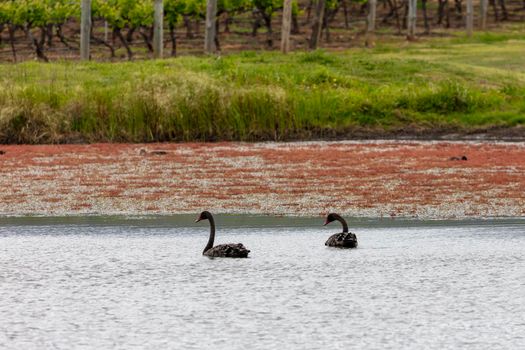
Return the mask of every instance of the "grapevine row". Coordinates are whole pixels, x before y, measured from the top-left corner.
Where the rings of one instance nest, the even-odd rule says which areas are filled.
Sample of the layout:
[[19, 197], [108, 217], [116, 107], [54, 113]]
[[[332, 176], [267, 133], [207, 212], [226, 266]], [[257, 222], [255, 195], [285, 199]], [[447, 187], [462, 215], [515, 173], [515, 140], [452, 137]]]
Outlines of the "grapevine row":
[[[10, 47], [13, 59], [17, 60], [16, 39], [22, 33], [40, 60], [47, 61], [46, 50], [52, 37], [56, 37], [65, 46], [70, 49], [78, 49], [78, 33], [66, 33], [65, 26], [72, 23], [79, 23], [81, 14], [80, 0], [0, 0], [0, 47]], [[101, 35], [98, 27], [93, 27], [91, 34], [91, 42], [106, 47], [111, 58], [115, 57], [117, 48], [123, 46], [130, 60], [134, 54], [130, 43], [133, 37], [140, 37], [148, 51], [153, 52], [154, 0], [92, 0], [92, 23], [105, 23], [111, 36]], [[292, 1], [292, 32], [298, 33], [301, 24], [309, 31], [316, 15], [316, 3], [321, 3], [324, 9], [320, 26], [328, 37], [331, 23], [335, 17], [343, 12], [347, 28], [349, 16], [359, 17], [363, 21], [369, 17], [370, 3], [365, 0], [305, 0], [300, 2]], [[268, 48], [274, 46], [274, 29], [276, 13], [282, 10], [284, 0], [217, 0], [217, 17], [225, 16], [229, 19], [239, 16], [251, 16], [253, 33], [255, 36], [259, 27], [265, 27]], [[164, 23], [172, 57], [177, 54], [177, 27], [189, 21], [204, 21], [206, 16], [206, 0], [164, 0]], [[430, 32], [431, 21], [440, 26], [450, 26], [450, 21], [463, 22], [465, 9], [462, 0], [439, 0], [433, 3], [436, 13], [433, 17], [429, 15], [429, 0], [420, 0], [418, 11], [423, 12], [423, 27], [426, 33]], [[398, 32], [410, 25], [409, 10], [412, 0], [381, 0], [377, 6], [383, 11], [382, 18], [378, 19], [379, 25], [397, 27]], [[525, 17], [525, 0], [521, 5], [515, 0], [511, 11], [508, 5], [510, 0], [480, 0], [479, 5], [492, 6], [495, 20], [507, 20], [512, 15], [520, 20]], [[350, 4], [359, 12], [348, 14]], [[215, 42], [220, 49], [217, 36]]]

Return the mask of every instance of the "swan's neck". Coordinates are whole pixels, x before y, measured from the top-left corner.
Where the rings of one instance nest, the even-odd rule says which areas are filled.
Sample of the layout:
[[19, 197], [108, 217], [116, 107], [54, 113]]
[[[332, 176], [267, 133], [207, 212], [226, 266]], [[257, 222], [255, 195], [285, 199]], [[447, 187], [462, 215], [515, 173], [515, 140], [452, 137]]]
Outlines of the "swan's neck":
[[338, 216], [336, 219], [342, 224], [343, 228], [343, 233], [347, 233], [348, 231], [348, 226], [346, 222], [342, 217]]
[[211, 215], [208, 219], [209, 219], [210, 225], [210, 233], [209, 240], [203, 252], [205, 252], [213, 247], [215, 235], [215, 224], [214, 219]]

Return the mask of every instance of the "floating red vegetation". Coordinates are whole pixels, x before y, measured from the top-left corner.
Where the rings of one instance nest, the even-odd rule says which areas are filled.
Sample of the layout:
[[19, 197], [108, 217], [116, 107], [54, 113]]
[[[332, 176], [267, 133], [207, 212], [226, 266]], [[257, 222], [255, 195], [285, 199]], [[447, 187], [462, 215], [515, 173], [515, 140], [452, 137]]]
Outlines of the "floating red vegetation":
[[[525, 215], [525, 143], [439, 142], [321, 142], [287, 143], [223, 143], [198, 143], [176, 144], [112, 144], [41, 146], [1, 146], [6, 153], [0, 156], [0, 184], [3, 189], [0, 199], [0, 213], [10, 215], [38, 214], [59, 215], [92, 213], [103, 214], [165, 214], [194, 212], [205, 208], [218, 212], [239, 212], [267, 214], [319, 215], [329, 210], [357, 216], [400, 216], [442, 218], [446, 217], [521, 216]], [[165, 151], [167, 154], [156, 154], [151, 151]], [[464, 155], [468, 160], [451, 160], [460, 158]]]

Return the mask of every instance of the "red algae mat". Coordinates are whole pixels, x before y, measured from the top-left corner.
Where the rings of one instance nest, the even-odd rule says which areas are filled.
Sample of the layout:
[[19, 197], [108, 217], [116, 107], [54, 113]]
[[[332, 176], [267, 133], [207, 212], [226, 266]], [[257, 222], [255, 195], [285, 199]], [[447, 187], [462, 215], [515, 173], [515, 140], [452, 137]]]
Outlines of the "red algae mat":
[[[373, 141], [369, 142], [229, 143], [137, 144], [120, 144], [17, 146], [1, 146], [0, 163], [0, 215], [82, 215], [86, 214], [125, 215], [192, 213], [206, 209], [218, 213], [239, 213], [289, 215], [322, 215], [331, 210], [353, 216], [381, 217], [462, 218], [468, 217], [525, 216], [525, 143]], [[468, 160], [450, 160], [465, 155]]]

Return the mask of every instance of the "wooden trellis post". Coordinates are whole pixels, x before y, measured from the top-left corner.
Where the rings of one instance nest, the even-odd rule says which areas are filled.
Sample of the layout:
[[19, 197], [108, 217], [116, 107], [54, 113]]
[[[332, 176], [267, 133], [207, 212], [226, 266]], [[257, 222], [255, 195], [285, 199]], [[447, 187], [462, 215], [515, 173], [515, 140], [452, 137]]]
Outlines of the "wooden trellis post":
[[366, 42], [366, 46], [369, 47], [374, 46], [375, 36], [376, 13], [377, 5], [377, 0], [369, 0], [369, 12], [367, 18]]
[[473, 32], [474, 15], [473, 8], [473, 0], [467, 0], [466, 5], [466, 28], [467, 36], [470, 37], [472, 36]]
[[91, 24], [91, 0], [82, 0], [81, 7], [81, 28], [80, 51], [80, 56], [81, 60], [90, 60], [90, 46]]
[[216, 24], [217, 4], [217, 0], [207, 0], [206, 18], [205, 27], [205, 46], [204, 48], [206, 53], [215, 53], [217, 49], [215, 42], [215, 36], [217, 35], [216, 30]]
[[163, 0], [155, 0], [154, 7], [154, 35], [153, 39], [154, 57], [157, 58], [162, 58], [163, 54], [163, 19], [164, 15], [163, 4]]
[[417, 0], [408, 0], [408, 6], [409, 4], [408, 12], [407, 17], [408, 15], [407, 22], [407, 39], [410, 40], [414, 40], [416, 35], [416, 31], [417, 11]]
[[488, 7], [489, 3], [488, 0], [480, 0], [480, 26], [482, 30], [486, 30], [487, 21], [487, 17]]
[[292, 7], [292, 0], [284, 0], [283, 9], [282, 27], [281, 40], [281, 49], [282, 53], [288, 53], [290, 48], [290, 37], [291, 29]]

